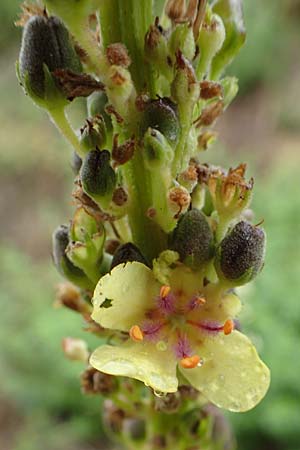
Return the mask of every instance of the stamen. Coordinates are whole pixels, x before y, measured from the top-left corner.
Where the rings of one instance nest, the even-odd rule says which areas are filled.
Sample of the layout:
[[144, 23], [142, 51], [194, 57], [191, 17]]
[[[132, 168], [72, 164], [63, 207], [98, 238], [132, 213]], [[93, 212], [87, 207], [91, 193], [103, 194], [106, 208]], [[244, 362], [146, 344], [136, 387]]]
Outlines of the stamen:
[[206, 299], [202, 296], [198, 295], [198, 296], [193, 297], [188, 303], [187, 307], [189, 311], [191, 311], [195, 309], [200, 306], [202, 306], [206, 303]]
[[217, 322], [211, 321], [207, 321], [197, 322], [192, 320], [188, 320], [185, 322], [193, 326], [208, 332], [215, 333], [219, 332], [224, 330], [224, 326], [221, 325]]
[[229, 319], [227, 320], [226, 320], [223, 327], [223, 331], [225, 335], [227, 335], [231, 334], [231, 333], [234, 329], [235, 325], [233, 320]]
[[180, 363], [183, 368], [187, 369], [191, 369], [197, 367], [201, 360], [201, 358], [197, 355], [193, 355], [195, 356], [187, 357], [181, 359]]
[[136, 341], [134, 342], [139, 342], [143, 341], [144, 337], [143, 331], [141, 329], [138, 325], [133, 325], [135, 326], [132, 326], [129, 332], [129, 334], [132, 340]]
[[165, 298], [167, 297], [171, 290], [171, 287], [166, 285], [162, 285], [164, 286], [161, 286], [160, 293], [160, 297], [164, 299]]

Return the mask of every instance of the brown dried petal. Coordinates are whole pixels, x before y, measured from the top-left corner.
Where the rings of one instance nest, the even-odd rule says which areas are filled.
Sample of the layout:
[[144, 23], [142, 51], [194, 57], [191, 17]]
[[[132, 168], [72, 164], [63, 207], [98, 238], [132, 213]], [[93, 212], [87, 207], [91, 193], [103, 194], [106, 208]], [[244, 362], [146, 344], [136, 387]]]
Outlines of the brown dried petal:
[[68, 69], [56, 69], [53, 74], [68, 99], [72, 100], [77, 97], [87, 97], [91, 94], [96, 91], [104, 91], [104, 84], [98, 81], [90, 75], [84, 73], [80, 74], [74, 72]]
[[200, 87], [201, 89], [200, 93], [200, 97], [205, 100], [211, 99], [215, 97], [220, 97], [222, 94], [222, 86], [218, 83], [217, 83], [210, 81], [205, 80], [200, 83]]
[[113, 43], [108, 46], [106, 50], [106, 55], [110, 65], [114, 65], [121, 66], [126, 68], [130, 66], [131, 62], [127, 49], [124, 44], [120, 43]]

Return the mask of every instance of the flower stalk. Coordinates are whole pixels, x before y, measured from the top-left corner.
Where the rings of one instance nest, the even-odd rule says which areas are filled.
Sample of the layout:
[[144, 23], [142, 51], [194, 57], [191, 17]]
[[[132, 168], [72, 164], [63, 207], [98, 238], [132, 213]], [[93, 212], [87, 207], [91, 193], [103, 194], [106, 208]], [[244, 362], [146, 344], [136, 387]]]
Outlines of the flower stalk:
[[[266, 395], [270, 380], [269, 371], [258, 355], [251, 341], [236, 328], [241, 302], [233, 288], [249, 283], [263, 268], [265, 237], [263, 229], [245, 220], [244, 213], [252, 198], [253, 180], [245, 181], [245, 164], [229, 170], [202, 163], [202, 154], [214, 140], [213, 125], [237, 94], [237, 79], [222, 76], [227, 66], [236, 55], [245, 39], [241, 0], [188, 0], [45, 0], [45, 9], [27, 6], [20, 57], [17, 66], [18, 77], [25, 92], [40, 107], [46, 109], [62, 135], [68, 140], [74, 151], [75, 188], [73, 194], [76, 210], [69, 226], [61, 225], [53, 234], [53, 257], [58, 270], [71, 284], [61, 290], [57, 302], [81, 315], [87, 324], [87, 330], [100, 337], [99, 347], [91, 350], [86, 369], [82, 376], [82, 389], [87, 394], [99, 394], [105, 398], [103, 416], [109, 435], [126, 449], [171, 449], [185, 450], [234, 448], [234, 442], [217, 407], [241, 413], [252, 408]], [[88, 115], [78, 137], [65, 114], [75, 97], [86, 97]], [[64, 343], [65, 354], [76, 361], [89, 354], [85, 342], [68, 338]]]

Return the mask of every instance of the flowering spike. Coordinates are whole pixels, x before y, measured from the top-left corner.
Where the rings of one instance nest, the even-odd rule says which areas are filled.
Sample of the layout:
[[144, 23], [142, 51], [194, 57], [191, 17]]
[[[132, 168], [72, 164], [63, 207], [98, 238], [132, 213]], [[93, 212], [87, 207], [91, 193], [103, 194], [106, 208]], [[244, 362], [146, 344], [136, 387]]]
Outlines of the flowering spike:
[[144, 336], [143, 332], [139, 326], [137, 325], [133, 325], [135, 326], [132, 326], [129, 332], [129, 334], [131, 339], [136, 342], [140, 342], [144, 340]]
[[197, 367], [200, 362], [201, 362], [201, 358], [197, 355], [194, 355], [194, 356], [182, 358], [180, 362], [181, 366], [185, 369], [191, 369]]

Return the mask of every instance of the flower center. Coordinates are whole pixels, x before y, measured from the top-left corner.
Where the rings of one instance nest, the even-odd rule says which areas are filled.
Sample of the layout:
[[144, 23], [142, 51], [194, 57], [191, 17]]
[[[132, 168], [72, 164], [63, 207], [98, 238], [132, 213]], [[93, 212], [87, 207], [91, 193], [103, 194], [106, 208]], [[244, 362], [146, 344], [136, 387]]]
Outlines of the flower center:
[[157, 297], [153, 299], [153, 307], [146, 312], [144, 321], [140, 324], [136, 324], [132, 326], [129, 333], [131, 338], [136, 342], [147, 341], [153, 342], [159, 351], [165, 351], [171, 348], [176, 358], [180, 363], [183, 368], [189, 369], [201, 366], [204, 363], [200, 356], [193, 351], [194, 344], [197, 343], [198, 348], [207, 333], [211, 335], [222, 332], [226, 335], [230, 334], [234, 328], [234, 323], [231, 319], [227, 319], [223, 324], [205, 316], [204, 309], [207, 303], [207, 300], [204, 294], [198, 292], [193, 295], [187, 295], [181, 291], [173, 291], [170, 286], [162, 285]]

